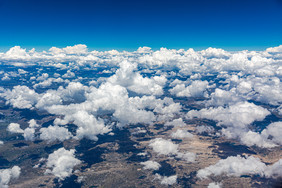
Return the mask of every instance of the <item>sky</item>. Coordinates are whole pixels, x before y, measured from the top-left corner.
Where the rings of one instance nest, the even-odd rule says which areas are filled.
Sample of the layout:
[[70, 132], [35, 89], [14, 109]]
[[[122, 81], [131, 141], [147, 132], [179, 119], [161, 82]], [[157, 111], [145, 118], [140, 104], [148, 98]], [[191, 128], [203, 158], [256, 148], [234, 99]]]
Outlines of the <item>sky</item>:
[[222, 48], [228, 50], [239, 50], [243, 49], [256, 50], [261, 50], [265, 48], [282, 44], [282, 0], [167, 0], [47, 0], [0, 0], [0, 51], [18, 45], [25, 48], [48, 49], [53, 46], [60, 47], [71, 46], [77, 44], [86, 44], [90, 49], [105, 50], [113, 49], [124, 50], [135, 50], [141, 46], [148, 46], [154, 49], [158, 49], [162, 47], [179, 49], [183, 48], [205, 49], [209, 47]]

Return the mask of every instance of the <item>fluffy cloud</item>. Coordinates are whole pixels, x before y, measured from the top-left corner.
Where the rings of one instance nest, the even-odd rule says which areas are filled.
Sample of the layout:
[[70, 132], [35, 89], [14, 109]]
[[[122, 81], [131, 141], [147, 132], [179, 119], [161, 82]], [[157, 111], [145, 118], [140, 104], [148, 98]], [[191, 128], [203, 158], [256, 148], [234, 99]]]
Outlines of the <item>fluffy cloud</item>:
[[153, 150], [159, 154], [167, 155], [172, 154], [177, 154], [178, 152], [178, 145], [173, 143], [172, 141], [163, 139], [161, 138], [157, 138], [153, 140], [152, 140], [150, 144], [149, 145]]
[[238, 155], [239, 156], [234, 156], [219, 160], [215, 165], [212, 165], [203, 169], [199, 170], [197, 173], [197, 177], [201, 179], [207, 178], [212, 175], [217, 176], [225, 175], [230, 176], [236, 176], [238, 177], [242, 175], [258, 175], [268, 177], [280, 177], [282, 176], [281, 169], [282, 161], [281, 159], [277, 162], [272, 165], [267, 166], [265, 163], [261, 162], [259, 158], [256, 158], [252, 156], [242, 157]]
[[21, 169], [20, 167], [16, 166], [13, 167], [9, 169], [0, 169], [0, 187], [3, 188], [8, 188], [8, 185], [11, 179], [15, 179], [19, 177]]
[[241, 140], [245, 145], [250, 146], [256, 145], [260, 147], [270, 148], [273, 147], [277, 146], [282, 145], [282, 137], [280, 133], [281, 133], [282, 129], [282, 122], [274, 122], [276, 123], [272, 123], [265, 128], [261, 133], [253, 132], [254, 131], [249, 131], [241, 136]]
[[151, 78], [143, 77], [137, 72], [133, 72], [137, 67], [137, 65], [125, 61], [120, 64], [120, 69], [116, 71], [116, 74], [109, 78], [108, 81], [109, 82], [113, 84], [117, 84], [127, 88], [132, 91], [142, 94], [161, 95], [163, 94], [163, 87], [166, 82], [166, 78], [161, 76], [162, 77], [156, 76]]
[[145, 161], [147, 162], [142, 162], [139, 164], [144, 165], [143, 169], [146, 170], [158, 170], [161, 166], [158, 162], [152, 161]]
[[8, 90], [1, 94], [0, 92], [0, 97], [1, 97], [5, 98], [6, 102], [6, 104], [10, 104], [15, 108], [23, 109], [28, 108], [32, 108], [33, 106], [37, 101], [39, 96], [34, 90], [30, 89], [26, 86], [16, 86], [12, 89], [14, 90]]
[[160, 155], [176, 156], [176, 157], [186, 161], [189, 162], [194, 162], [196, 157], [196, 156], [194, 153], [190, 152], [183, 153], [178, 150], [178, 144], [174, 144], [171, 140], [166, 140], [161, 138], [152, 139], [149, 145], [153, 150], [155, 152], [159, 154]]
[[193, 134], [192, 134], [187, 131], [181, 129], [177, 129], [177, 131], [172, 133], [171, 136], [174, 138], [182, 139], [185, 138], [192, 138], [193, 136]]
[[64, 127], [60, 127], [56, 125], [54, 126], [50, 126], [46, 128], [41, 128], [40, 131], [40, 139], [45, 140], [49, 142], [52, 142], [57, 140], [62, 141], [66, 140], [72, 137], [71, 133], [65, 128]]
[[201, 118], [205, 118], [217, 121], [218, 125], [222, 125], [235, 127], [239, 127], [243, 128], [255, 121], [262, 121], [266, 116], [270, 114], [271, 113], [267, 110], [263, 108], [252, 103], [246, 102], [240, 102], [225, 108], [221, 107], [215, 108], [213, 108], [203, 109], [199, 111], [192, 110], [187, 113], [187, 117], [189, 118], [196, 117]]
[[35, 129], [33, 128], [26, 128], [24, 131], [23, 137], [24, 135], [25, 140], [32, 141], [34, 141], [35, 137], [34, 135], [35, 131]]
[[211, 182], [213, 183], [209, 183], [208, 188], [221, 188], [222, 187], [222, 183]]
[[201, 97], [206, 96], [204, 92], [208, 87], [208, 83], [207, 81], [195, 80], [188, 86], [186, 88], [184, 84], [179, 84], [174, 87], [171, 90], [170, 88], [170, 93], [179, 97]]
[[166, 122], [165, 125], [166, 126], [176, 126], [183, 127], [187, 124], [184, 123], [182, 118], [177, 118], [179, 119], [174, 119], [174, 120], [170, 122]]
[[172, 185], [176, 183], [177, 183], [177, 175], [173, 175], [168, 177], [166, 176], [162, 176], [158, 174], [157, 175], [156, 173], [155, 178], [160, 180], [161, 182], [161, 184], [166, 185]]
[[63, 149], [65, 148], [60, 148], [49, 155], [48, 159], [46, 164], [47, 168], [51, 168], [53, 170], [47, 169], [45, 173], [48, 174], [52, 174], [59, 178], [60, 180], [64, 180], [65, 178], [70, 176], [72, 174], [73, 168], [77, 165], [81, 163], [81, 161], [75, 158], [75, 154], [74, 156], [75, 150], [73, 149], [69, 150]]
[[61, 53], [70, 54], [74, 54], [78, 55], [87, 53], [88, 49], [87, 51], [87, 46], [82, 44], [78, 44], [78, 45], [71, 46], [67, 46], [67, 47], [61, 49], [59, 48], [53, 47], [48, 50], [52, 53], [50, 54], [56, 55]]
[[266, 49], [266, 52], [282, 52], [282, 45], [281, 45], [277, 47], [271, 47]]
[[17, 123], [10, 123], [7, 128], [8, 131], [12, 133], [24, 133], [24, 130], [19, 127], [21, 126]]

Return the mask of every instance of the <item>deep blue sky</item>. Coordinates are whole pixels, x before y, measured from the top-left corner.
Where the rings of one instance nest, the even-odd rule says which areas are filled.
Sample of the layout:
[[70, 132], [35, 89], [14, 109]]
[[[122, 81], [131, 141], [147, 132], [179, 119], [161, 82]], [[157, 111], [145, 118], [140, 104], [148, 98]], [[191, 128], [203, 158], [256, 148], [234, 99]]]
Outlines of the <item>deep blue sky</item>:
[[62, 47], [77, 44], [86, 44], [89, 48], [101, 50], [110, 49], [122, 49], [133, 50], [140, 46], [148, 46], [156, 49], [161, 47], [174, 48], [190, 48], [201, 49], [209, 47], [220, 47], [228, 50], [247, 49], [263, 49], [270, 46], [276, 46], [282, 44], [282, 0], [185, 0], [71, 0], [0, 0], [0, 49], [6, 49], [12, 46], [19, 45], [26, 48], [35, 47], [41, 49], [47, 49], [53, 46]]

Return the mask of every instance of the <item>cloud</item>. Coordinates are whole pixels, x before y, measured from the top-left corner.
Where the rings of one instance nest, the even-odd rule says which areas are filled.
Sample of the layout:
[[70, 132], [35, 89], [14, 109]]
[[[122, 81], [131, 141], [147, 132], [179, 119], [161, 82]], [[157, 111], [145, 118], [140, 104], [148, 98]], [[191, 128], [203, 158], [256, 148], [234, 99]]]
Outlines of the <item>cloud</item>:
[[208, 188], [221, 188], [222, 187], [222, 183], [212, 182], [213, 183], [209, 183]]
[[46, 128], [41, 128], [40, 131], [40, 139], [48, 141], [48, 142], [52, 142], [58, 140], [62, 142], [63, 141], [71, 138], [72, 136], [72, 135], [66, 128], [55, 125], [56, 126], [50, 126]]
[[34, 132], [35, 134], [35, 129], [33, 128], [26, 128], [24, 131], [23, 137], [24, 135], [25, 140], [32, 141], [36, 140], [35, 139]]
[[179, 97], [202, 97], [207, 95], [203, 92], [208, 88], [208, 83], [207, 81], [195, 80], [194, 82], [193, 80], [189, 86], [185, 87], [185, 84], [179, 84], [174, 87], [173, 88], [169, 90], [171, 94], [175, 95]]
[[[63, 149], [65, 148], [60, 148], [49, 155], [47, 161], [46, 165], [48, 169], [47, 169], [45, 173], [48, 174], [52, 174], [59, 178], [60, 180], [64, 180], [65, 178], [70, 176], [72, 174], [73, 168], [77, 165], [81, 163], [81, 161], [75, 158], [75, 154], [74, 156], [75, 150], [73, 149], [69, 150]], [[51, 168], [52, 170], [49, 169]]]
[[262, 107], [256, 105], [252, 103], [246, 102], [240, 102], [225, 108], [222, 107], [214, 108], [203, 109], [199, 111], [192, 110], [187, 113], [187, 117], [190, 118], [196, 117], [201, 118], [205, 118], [217, 121], [218, 125], [222, 125], [234, 127], [239, 127], [244, 128], [255, 121], [262, 121], [266, 116], [270, 114], [270, 112]]
[[163, 125], [167, 126], [172, 126], [179, 127], [183, 127], [187, 124], [184, 123], [182, 118], [177, 118], [179, 119], [174, 119], [173, 121], [167, 122]]
[[194, 135], [185, 130], [177, 129], [177, 131], [172, 133], [172, 135], [171, 133], [172, 138], [176, 138], [180, 139], [187, 138], [192, 138], [193, 136]]
[[15, 166], [9, 169], [0, 169], [0, 187], [3, 188], [8, 188], [8, 185], [11, 179], [17, 179], [19, 176], [21, 172], [21, 168], [17, 166]]
[[0, 97], [1, 97], [5, 98], [6, 102], [6, 104], [11, 104], [14, 108], [25, 109], [25, 108], [29, 109], [33, 107], [33, 106], [37, 101], [39, 96], [34, 90], [30, 89], [26, 86], [16, 86], [12, 89], [14, 90], [7, 90], [3, 93], [0, 93]]
[[142, 162], [139, 164], [144, 165], [143, 169], [146, 170], [158, 170], [161, 166], [158, 162], [152, 161], [145, 161], [147, 162]]
[[173, 143], [172, 141], [163, 139], [161, 138], [157, 138], [152, 140], [151, 141], [149, 145], [154, 151], [161, 155], [177, 154], [178, 152], [178, 145]]
[[[221, 131], [222, 135], [228, 138], [233, 138], [241, 140], [242, 143], [250, 146], [254, 144], [249, 143], [254, 141], [251, 137], [255, 137], [258, 142], [261, 138], [255, 135], [258, 133], [252, 133], [247, 126], [256, 121], [262, 121], [266, 116], [270, 114], [268, 110], [249, 102], [239, 102], [237, 103], [224, 108], [222, 106], [215, 108], [211, 107], [207, 109], [202, 109], [198, 111], [192, 110], [187, 113], [187, 118], [191, 119], [193, 117], [210, 119], [216, 121], [218, 126], [223, 127]], [[264, 143], [259, 146], [266, 146]], [[202, 128], [199, 131], [204, 131]]]
[[24, 59], [29, 57], [29, 55], [26, 51], [26, 49], [22, 49], [20, 46], [16, 46], [11, 48], [5, 53], [4, 57], [10, 59], [17, 59], [22, 58]]
[[12, 133], [24, 133], [24, 130], [19, 127], [21, 126], [17, 123], [10, 123], [7, 128], [8, 131]]
[[215, 132], [214, 128], [210, 126], [200, 125], [199, 127], [198, 125], [195, 129], [196, 133], [203, 134], [201, 133], [206, 133], [210, 134]]
[[280, 177], [282, 176], [281, 169], [282, 165], [282, 161], [281, 159], [277, 162], [272, 165], [268, 165], [268, 166], [264, 163], [260, 161], [260, 159], [252, 156], [242, 157], [238, 155], [236, 157], [234, 156], [219, 160], [215, 165], [212, 165], [198, 171], [197, 173], [197, 177], [201, 179], [205, 179], [212, 175], [216, 176], [220, 176], [224, 175], [229, 176], [234, 176], [238, 177], [242, 175], [259, 175], [262, 177]]
[[277, 47], [271, 47], [266, 49], [266, 52], [282, 52], [282, 45], [281, 45]]
[[174, 144], [171, 140], [167, 140], [160, 138], [156, 138], [152, 140], [151, 139], [149, 146], [150, 147], [152, 148], [154, 152], [158, 153], [158, 155], [176, 156], [176, 157], [186, 161], [187, 162], [194, 162], [196, 157], [196, 156], [194, 153], [190, 152], [183, 153], [178, 150], [178, 144]]
[[134, 71], [137, 67], [137, 65], [129, 62], [128, 61], [124, 61], [120, 63], [120, 69], [117, 70], [115, 75], [111, 76], [107, 81], [115, 85], [119, 85], [127, 88], [128, 89], [137, 93], [144, 94], [162, 95], [163, 93], [163, 87], [167, 80], [164, 76], [155, 76], [151, 78], [146, 77], [142, 77], [138, 72], [134, 72]]
[[87, 46], [82, 44], [78, 44], [78, 45], [71, 46], [67, 46], [67, 47], [60, 49], [62, 48], [59, 48], [53, 47], [48, 50], [51, 52], [51, 54], [55, 55], [63, 53], [68, 54], [73, 54], [77, 55], [86, 54], [88, 51]]
[[241, 136], [241, 140], [245, 145], [250, 146], [256, 145], [256, 146], [268, 148], [276, 147], [277, 146], [282, 145], [282, 137], [280, 133], [281, 133], [282, 129], [282, 122], [274, 122], [276, 123], [272, 123], [265, 128], [261, 133], [253, 132], [254, 131], [249, 131]]
[[176, 183], [177, 183], [177, 175], [173, 175], [168, 177], [166, 176], [162, 176], [158, 174], [157, 175], [156, 173], [155, 178], [160, 180], [161, 182], [161, 184], [166, 185], [172, 185]]

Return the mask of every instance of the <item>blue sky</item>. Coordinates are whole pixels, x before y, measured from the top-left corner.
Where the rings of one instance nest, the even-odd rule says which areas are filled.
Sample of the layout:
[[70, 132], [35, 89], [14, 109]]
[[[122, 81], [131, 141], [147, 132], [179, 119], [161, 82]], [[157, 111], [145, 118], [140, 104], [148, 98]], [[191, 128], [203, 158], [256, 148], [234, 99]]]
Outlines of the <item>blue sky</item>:
[[17, 45], [27, 48], [47, 49], [53, 46], [61, 47], [78, 44], [85, 44], [91, 49], [105, 50], [109, 49], [134, 50], [141, 46], [147, 46], [157, 49], [161, 47], [174, 48], [187, 48], [203, 49], [209, 47], [217, 47], [229, 50], [252, 49], [258, 50], [282, 44], [282, 0], [196, 0], [192, 1], [188, 0], [99, 0], [0, 0], [0, 49], [5, 49]]

